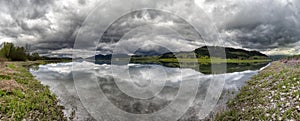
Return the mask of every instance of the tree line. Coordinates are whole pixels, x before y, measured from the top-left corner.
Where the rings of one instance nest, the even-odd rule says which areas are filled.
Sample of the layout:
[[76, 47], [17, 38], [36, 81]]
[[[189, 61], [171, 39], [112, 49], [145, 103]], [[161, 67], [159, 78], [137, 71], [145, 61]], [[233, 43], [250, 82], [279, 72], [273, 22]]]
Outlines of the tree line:
[[5, 42], [5, 44], [4, 42], [1, 49], [0, 47], [0, 60], [17, 61], [25, 61], [30, 60], [28, 61], [33, 61], [41, 59], [41, 58], [38, 53], [31, 53], [31, 54], [28, 52], [27, 51], [24, 47], [20, 47], [16, 46], [12, 43], [9, 43]]

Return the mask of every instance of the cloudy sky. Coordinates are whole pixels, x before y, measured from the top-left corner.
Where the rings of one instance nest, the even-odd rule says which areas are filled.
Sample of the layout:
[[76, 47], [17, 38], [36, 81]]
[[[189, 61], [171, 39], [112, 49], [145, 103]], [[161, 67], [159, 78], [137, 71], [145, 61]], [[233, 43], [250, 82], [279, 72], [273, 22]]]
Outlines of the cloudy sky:
[[[297, 0], [194, 0], [167, 0], [163, 1], [153, 0], [140, 0], [135, 6], [139, 8], [151, 6], [154, 8], [170, 11], [175, 10], [181, 10], [186, 13], [170, 13], [166, 13], [159, 11], [136, 11], [130, 2], [123, 0], [96, 0], [0, 0], [0, 43], [7, 42], [12, 42], [21, 46], [27, 44], [31, 44], [31, 51], [49, 56], [62, 55], [71, 55], [77, 34], [81, 32], [86, 34], [84, 36], [80, 36], [79, 39], [84, 40], [91, 45], [96, 44], [88, 40], [97, 39], [101, 39], [101, 43], [97, 43], [97, 52], [104, 54], [111, 53], [115, 47], [122, 48], [118, 51], [127, 51], [132, 54], [133, 48], [142, 47], [147, 49], [146, 45], [150, 45], [154, 48], [157, 46], [165, 46], [174, 51], [184, 51], [196, 48], [202, 45], [201, 41], [205, 40], [205, 35], [197, 35], [197, 33], [189, 21], [203, 19], [203, 23], [199, 22], [199, 24], [205, 26], [207, 20], [193, 7], [202, 8], [211, 22], [215, 25], [223, 45], [239, 48], [261, 51], [266, 54], [300, 54], [300, 2]], [[89, 49], [84, 50], [89, 47], [88, 44], [74, 51], [89, 53]], [[90, 30], [92, 26], [96, 23], [99, 30]], [[87, 24], [86, 20], [96, 22]], [[92, 10], [97, 11], [97, 14], [93, 14]], [[120, 13], [120, 11], [127, 11], [126, 13]], [[147, 23], [153, 23], [149, 27]], [[101, 38], [101, 32], [105, 32]], [[140, 41], [145, 41], [141, 45]], [[190, 10], [184, 9], [189, 7]], [[109, 27], [107, 23], [111, 23]], [[152, 40], [147, 42], [144, 40]]]

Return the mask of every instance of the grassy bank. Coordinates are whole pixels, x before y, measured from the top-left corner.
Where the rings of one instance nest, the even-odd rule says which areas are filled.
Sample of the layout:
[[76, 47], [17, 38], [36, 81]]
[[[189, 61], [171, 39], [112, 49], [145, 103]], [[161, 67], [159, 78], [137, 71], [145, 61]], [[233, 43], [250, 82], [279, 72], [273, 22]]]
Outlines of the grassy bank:
[[299, 121], [300, 119], [300, 60], [296, 59], [290, 59], [292, 60], [278, 61], [274, 62], [268, 67], [263, 70], [257, 75], [247, 82], [247, 85], [242, 88], [240, 92], [235, 98], [228, 102], [228, 108], [224, 113], [218, 114], [216, 119], [217, 121], [240, 120], [284, 120]]
[[62, 111], [63, 107], [58, 105], [58, 101], [55, 95], [51, 94], [50, 90], [45, 86], [44, 86], [31, 75], [27, 68], [23, 67], [34, 64], [41, 63], [43, 62], [5, 62], [0, 69], [0, 120], [15, 120], [17, 121], [25, 119], [28, 120], [66, 120]]

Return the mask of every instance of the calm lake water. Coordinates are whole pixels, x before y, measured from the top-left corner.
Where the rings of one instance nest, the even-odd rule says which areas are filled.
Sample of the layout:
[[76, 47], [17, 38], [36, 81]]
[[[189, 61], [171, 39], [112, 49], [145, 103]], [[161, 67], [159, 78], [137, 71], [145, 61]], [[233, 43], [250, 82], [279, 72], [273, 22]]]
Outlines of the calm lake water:
[[[114, 118], [109, 117], [110, 114], [106, 114], [105, 110], [112, 111], [109, 107], [110, 105], [104, 103], [103, 100], [107, 100], [118, 109], [133, 115], [134, 114], [151, 114], [167, 108], [168, 105], [172, 105], [172, 101], [178, 98], [178, 96], [182, 92], [181, 87], [182, 84], [196, 84], [197, 90], [193, 99], [188, 109], [180, 119], [181, 120], [199, 120], [203, 111], [204, 107], [203, 105], [209, 86], [214, 79], [225, 79], [223, 88], [213, 89], [214, 90], [221, 90], [222, 94], [220, 98], [208, 103], [212, 105], [214, 101], [218, 104], [212, 107], [212, 112], [209, 110], [204, 110], [210, 112], [210, 115], [205, 116], [209, 118], [216, 112], [225, 108], [227, 100], [233, 97], [245, 83], [249, 79], [267, 65], [266, 63], [262, 64], [230, 65], [227, 67], [228, 73], [222, 74], [210, 75], [207, 66], [202, 66], [198, 72], [191, 68], [176, 68], [164, 65], [139, 64], [119, 65], [96, 64], [88, 62], [71, 62], [69, 63], [63, 63], [40, 65], [36, 67], [31, 67], [30, 72], [43, 84], [49, 86], [51, 91], [58, 96], [61, 104], [66, 108], [64, 111], [69, 118], [75, 110], [75, 116], [74, 120], [97, 120], [105, 119], [109, 120]], [[142, 92], [141, 88], [145, 88], [150, 87], [144, 92]], [[182, 94], [190, 95], [189, 90]], [[181, 102], [183, 105], [188, 102], [182, 101], [183, 102], [178, 101], [179, 105]], [[137, 120], [149, 120], [141, 118]], [[102, 95], [98, 94], [100, 89]], [[182, 100], [188, 98], [183, 96]], [[133, 84], [137, 86], [131, 86], [130, 84]], [[126, 118], [130, 119], [130, 116]]]

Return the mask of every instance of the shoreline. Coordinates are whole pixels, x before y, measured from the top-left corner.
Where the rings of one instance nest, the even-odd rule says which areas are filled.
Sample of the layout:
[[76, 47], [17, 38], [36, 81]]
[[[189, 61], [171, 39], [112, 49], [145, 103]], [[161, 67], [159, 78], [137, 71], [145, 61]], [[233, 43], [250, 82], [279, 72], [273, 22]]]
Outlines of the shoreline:
[[43, 61], [32, 61], [28, 62], [5, 62], [4, 65], [0, 69], [0, 106], [1, 104], [0, 113], [0, 120], [14, 120], [18, 121], [23, 120], [58, 120], [62, 121], [67, 120], [62, 111], [65, 108], [59, 104], [59, 102], [57, 98], [54, 94], [50, 92], [49, 87], [43, 85], [37, 80], [34, 77], [29, 71], [27, 67], [31, 65], [38, 64], [43, 64]]
[[[58, 85], [63, 85], [65, 86], [60, 86], [62, 87], [66, 86], [65, 84], [69, 83], [68, 82], [67, 79], [63, 78], [59, 78], [57, 82], [52, 82], [56, 80], [51, 79], [47, 79], [47, 76], [37, 76], [39, 81], [44, 82], [42, 83], [48, 85], [53, 88], [54, 86], [57, 93], [62, 91], [58, 91], [59, 88], [55, 88], [57, 87], [56, 84], [60, 83], [62, 83]], [[237, 72], [231, 73], [235, 75], [243, 73], [248, 73], [244, 75], [243, 74], [243, 78], [248, 78], [242, 82], [244, 82], [254, 75], [251, 74], [251, 76], [249, 78], [244, 76], [250, 74], [250, 73], [257, 74], [258, 70], [252, 71], [253, 70], [248, 70], [246, 71], [241, 72]], [[46, 66], [48, 65], [41, 65], [43, 66], [39, 68], [42, 68], [42, 74], [46, 72], [48, 72], [44, 70], [46, 69], [45, 68], [49, 69], [49, 67]], [[54, 71], [56, 73], [56, 71], [58, 72], [62, 71], [64, 75], [69, 75], [68, 72], [66, 72], [62, 70], [59, 71], [56, 69], [51, 70], [50, 72]], [[67, 108], [66, 109], [72, 109], [69, 104], [67, 105], [63, 105]], [[65, 99], [62, 99], [62, 101], [68, 101], [69, 99], [65, 98], [70, 96], [64, 96]], [[63, 68], [66, 69], [64, 66], [68, 66], [71, 64], [62, 64]], [[56, 68], [56, 64], [52, 65], [51, 63], [50, 68], [53, 67]], [[71, 86], [67, 86], [69, 91], [72, 90], [70, 87]], [[77, 101], [72, 101], [71, 105], [74, 106], [73, 103]], [[62, 94], [58, 93], [58, 97], [61, 97], [61, 95]], [[76, 113], [80, 113], [80, 111], [76, 111]], [[264, 68], [268, 66], [268, 65], [264, 67], [262, 68]], [[32, 75], [38, 75], [36, 74], [32, 73], [34, 74]], [[223, 103], [226, 104], [227, 101]], [[52, 74], [49, 73], [51, 76]], [[76, 109], [79, 107], [74, 108]], [[69, 113], [71, 113], [71, 110], [70, 111]], [[67, 115], [68, 116], [70, 114], [67, 114]], [[54, 74], [52, 75], [57, 75], [55, 74]], [[77, 119], [77, 117], [74, 118]], [[65, 81], [60, 81], [63, 80]], [[240, 87], [242, 86], [237, 86]], [[227, 94], [225, 97], [226, 98]], [[67, 103], [62, 103], [65, 104]], [[167, 66], [166, 68], [168, 68]], [[230, 86], [232, 86], [231, 84]], [[70, 91], [72, 92], [74, 91]], [[68, 94], [70, 94], [69, 92]], [[65, 95], [64, 93], [63, 95]], [[51, 88], [50, 89], [51, 91]], [[231, 100], [231, 97], [230, 98]]]
[[218, 114], [216, 118], [217, 121], [232, 120], [289, 120], [293, 121], [300, 120], [300, 107], [299, 109], [300, 101], [300, 64], [300, 60], [286, 60], [282, 61], [276, 61], [272, 62], [269, 66], [260, 71], [257, 75], [253, 76], [241, 90], [240, 93], [227, 103], [228, 107], [226, 110]]
[[[261, 93], [258, 89], [260, 88], [265, 89], [262, 91], [269, 91], [267, 87], [273, 85], [269, 81], [276, 81], [277, 78], [274, 80], [270, 76], [278, 77], [274, 73], [275, 70], [279, 75], [280, 79], [284, 81], [284, 75], [288, 75], [292, 74], [288, 81], [283, 83], [284, 84], [294, 82], [291, 84], [287, 85], [282, 85], [275, 89], [286, 90], [284, 89], [290, 88], [296, 88], [295, 95], [299, 97], [299, 86], [300, 61], [275, 61], [263, 68], [254, 76], [249, 80], [248, 80], [246, 85], [242, 87], [239, 93], [227, 102], [227, 109], [217, 113], [215, 120], [278, 120], [282, 119], [299, 120], [300, 116], [296, 114], [300, 112], [300, 111], [297, 107], [292, 105], [298, 104], [299, 106], [300, 98], [296, 103], [286, 102], [280, 102], [282, 97], [281, 91], [279, 94], [279, 108], [269, 110], [269, 108], [263, 109], [266, 107], [260, 108], [263, 106], [261, 97], [263, 99], [265, 92]], [[37, 93], [43, 93], [41, 94], [35, 94], [43, 97], [47, 96], [46, 100], [52, 102], [48, 106], [43, 104], [45, 107], [52, 108], [57, 114], [55, 116], [51, 114], [45, 114], [45, 112], [49, 113], [49, 109], [47, 112], [43, 106], [41, 110], [37, 109], [33, 109], [24, 111], [3, 113], [3, 109], [0, 108], [0, 120], [12, 120], [10, 119], [19, 120], [25, 119], [30, 120], [36, 119], [47, 120], [67, 120], [66, 116], [63, 112], [64, 107], [58, 103], [58, 98], [50, 91], [49, 87], [41, 84], [41, 82], [35, 79], [30, 72], [27, 67], [31, 65], [40, 64], [46, 64], [45, 62], [41, 61], [35, 62], [5, 62], [5, 68], [0, 68], [0, 101], [1, 107], [4, 103], [9, 104], [8, 102], [3, 102], [3, 96], [10, 96], [15, 98], [16, 97], [21, 99], [15, 99], [17, 107], [13, 108], [15, 111], [21, 103], [22, 107], [25, 100], [25, 108], [27, 104], [26, 99], [22, 100], [22, 94], [26, 96], [27, 95], [26, 91], [42, 90], [45, 92], [34, 92]], [[1, 87], [1, 81], [6, 81], [15, 80], [11, 82], [13, 86], [12, 88], [18, 91], [8, 90], [8, 92], [2, 93], [4, 92]], [[23, 89], [28, 87], [28, 85], [34, 83], [37, 89]], [[288, 109], [287, 104], [292, 106], [297, 108]], [[39, 114], [32, 113], [32, 110], [39, 112], [39, 111], [44, 113], [37, 113]], [[276, 99], [272, 99], [278, 102], [276, 93], [274, 91]], [[295, 67], [291, 72], [289, 71], [291, 67]], [[285, 112], [292, 112], [290, 116]], [[41, 103], [42, 103], [44, 99], [39, 99]], [[258, 98], [256, 99], [253, 95], [257, 95]], [[268, 95], [268, 99], [263, 101], [270, 101]], [[29, 108], [33, 108], [36, 106], [29, 106]], [[266, 82], [262, 80], [270, 79]], [[20, 78], [24, 80], [20, 82]], [[285, 104], [282, 108], [281, 104]], [[259, 110], [264, 110], [260, 113]], [[272, 112], [275, 112], [273, 117]], [[292, 92], [292, 99], [294, 95]], [[256, 103], [258, 105], [253, 107]], [[8, 107], [4, 105], [4, 108]], [[278, 84], [281, 84], [279, 81]], [[18, 95], [19, 92], [21, 95]], [[277, 103], [274, 104], [277, 106]], [[295, 84], [292, 86], [290, 85]], [[247, 93], [250, 92], [251, 94]]]

